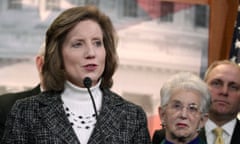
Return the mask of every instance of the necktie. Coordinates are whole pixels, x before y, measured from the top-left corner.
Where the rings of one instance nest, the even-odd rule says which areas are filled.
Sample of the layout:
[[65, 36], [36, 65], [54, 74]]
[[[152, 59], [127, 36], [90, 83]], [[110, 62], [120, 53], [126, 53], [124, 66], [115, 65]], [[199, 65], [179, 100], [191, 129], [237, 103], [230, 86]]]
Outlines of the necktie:
[[216, 139], [214, 144], [224, 144], [223, 137], [222, 138], [223, 129], [219, 127], [217, 129], [216, 127], [213, 131], [215, 134], [216, 135]]

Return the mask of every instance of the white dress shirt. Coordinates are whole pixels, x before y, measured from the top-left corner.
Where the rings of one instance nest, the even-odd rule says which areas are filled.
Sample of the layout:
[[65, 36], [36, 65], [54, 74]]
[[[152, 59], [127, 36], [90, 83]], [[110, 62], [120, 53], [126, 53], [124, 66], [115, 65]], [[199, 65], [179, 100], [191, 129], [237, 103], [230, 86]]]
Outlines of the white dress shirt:
[[[221, 127], [223, 130], [223, 134], [224, 144], [230, 144], [232, 135], [233, 135], [233, 132], [237, 121], [235, 120], [237, 119], [234, 119], [229, 122], [225, 124]], [[214, 133], [213, 134], [213, 129], [217, 128], [218, 127], [214, 122], [209, 119], [206, 123], [205, 126], [205, 131], [207, 142], [209, 144], [214, 144], [216, 137]]]

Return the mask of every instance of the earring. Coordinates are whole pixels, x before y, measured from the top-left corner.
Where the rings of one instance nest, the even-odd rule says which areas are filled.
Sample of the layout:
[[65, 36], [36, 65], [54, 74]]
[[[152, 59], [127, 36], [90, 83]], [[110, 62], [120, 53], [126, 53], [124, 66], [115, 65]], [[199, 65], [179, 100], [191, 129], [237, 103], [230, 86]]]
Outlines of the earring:
[[162, 121], [161, 125], [163, 129], [164, 127], [165, 129], [166, 125], [164, 121]]

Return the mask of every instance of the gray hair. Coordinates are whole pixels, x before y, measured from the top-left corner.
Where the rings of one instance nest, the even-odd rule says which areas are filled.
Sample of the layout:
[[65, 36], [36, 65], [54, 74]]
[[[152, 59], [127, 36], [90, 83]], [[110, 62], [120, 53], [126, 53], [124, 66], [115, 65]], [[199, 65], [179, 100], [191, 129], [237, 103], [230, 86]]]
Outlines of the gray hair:
[[208, 88], [205, 82], [198, 76], [192, 73], [188, 72], [181, 72], [174, 75], [168, 80], [164, 83], [160, 91], [161, 99], [161, 107], [164, 108], [169, 101], [171, 97], [176, 90], [187, 90], [194, 91], [199, 93], [201, 97], [201, 102], [200, 109], [203, 113], [207, 113], [209, 109], [210, 105], [210, 94], [208, 90]]

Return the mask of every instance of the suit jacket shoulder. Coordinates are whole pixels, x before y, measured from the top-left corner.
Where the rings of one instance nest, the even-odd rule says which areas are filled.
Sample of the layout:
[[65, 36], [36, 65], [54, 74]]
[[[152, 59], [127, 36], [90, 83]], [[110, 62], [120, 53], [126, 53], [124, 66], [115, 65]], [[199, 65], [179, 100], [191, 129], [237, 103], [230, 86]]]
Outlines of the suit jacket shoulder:
[[125, 99], [117, 94], [113, 92], [108, 89], [104, 89], [103, 92], [104, 98], [103, 96], [104, 101], [103, 105], [107, 104], [105, 105], [107, 106], [111, 106], [115, 105], [117, 107], [114, 107], [119, 109], [119, 110], [134, 114], [135, 112], [136, 114], [136, 111], [141, 113], [145, 115], [145, 113], [142, 107], [139, 106]]
[[165, 136], [165, 129], [159, 129], [161, 130], [156, 130], [154, 133], [152, 140], [152, 144], [160, 144], [161, 141], [164, 140]]
[[237, 122], [235, 127], [234, 130], [231, 141], [231, 144], [240, 144], [240, 122], [237, 118]]
[[136, 144], [150, 144], [151, 142], [149, 133], [147, 125], [147, 120], [146, 115], [144, 111], [141, 107], [130, 102], [126, 100], [117, 94], [113, 92], [108, 89], [104, 89], [103, 92], [103, 102], [99, 117], [99, 123], [97, 123], [96, 128], [90, 140], [90, 144], [92, 140], [96, 140], [95, 136], [98, 135], [98, 129], [102, 129], [102, 136], [104, 140], [105, 143], [119, 144], [124, 143], [129, 144], [127, 143]]
[[13, 93], [9, 93], [1, 95], [0, 96], [0, 106], [5, 108], [8, 107], [6, 108], [11, 108], [13, 104], [14, 104], [16, 100], [24, 98], [31, 96], [36, 95], [40, 93], [40, 85], [37, 86], [32, 89], [20, 92]]
[[7, 116], [16, 100], [32, 96], [37, 94], [40, 93], [40, 85], [37, 86], [32, 89], [26, 91], [14, 93], [10, 93], [4, 94], [0, 96], [0, 137], [1, 139], [4, 129], [4, 127]]

